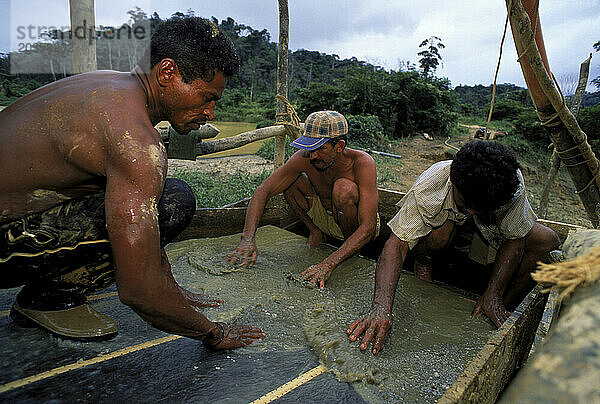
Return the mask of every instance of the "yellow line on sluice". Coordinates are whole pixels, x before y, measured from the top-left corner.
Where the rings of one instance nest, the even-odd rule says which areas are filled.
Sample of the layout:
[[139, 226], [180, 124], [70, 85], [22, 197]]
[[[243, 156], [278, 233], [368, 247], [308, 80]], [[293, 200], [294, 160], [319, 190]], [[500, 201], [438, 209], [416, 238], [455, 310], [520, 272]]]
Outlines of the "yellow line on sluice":
[[42, 380], [85, 367], [112, 359], [131, 353], [152, 347], [178, 339], [183, 337], [176, 335], [172, 335], [122, 349], [105, 355], [101, 355], [88, 360], [80, 361], [44, 372], [28, 377], [16, 380], [0, 386], [0, 394], [41, 380]]
[[264, 395], [250, 404], [265, 404], [270, 403], [275, 400], [283, 396], [298, 387], [306, 383], [311, 380], [315, 377], [325, 372], [326, 368], [322, 365], [318, 365], [318, 366], [302, 374], [296, 378], [290, 381], [278, 388]]
[[[118, 292], [114, 291], [116, 292], [110, 292], [99, 294], [86, 296], [88, 301], [92, 301], [110, 297], [118, 296]], [[10, 310], [3, 310], [5, 311], [0, 311], [0, 318], [6, 317], [10, 314]]]

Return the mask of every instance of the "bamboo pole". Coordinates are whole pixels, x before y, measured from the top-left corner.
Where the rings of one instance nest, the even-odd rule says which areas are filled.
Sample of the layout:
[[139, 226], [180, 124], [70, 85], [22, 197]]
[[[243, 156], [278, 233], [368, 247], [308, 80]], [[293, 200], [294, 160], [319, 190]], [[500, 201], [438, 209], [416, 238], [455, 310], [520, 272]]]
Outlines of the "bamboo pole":
[[[288, 91], [287, 74], [288, 76], [288, 53], [289, 31], [289, 23], [288, 0], [278, 0], [279, 12], [279, 34], [278, 53], [277, 76], [277, 94], [282, 96], [287, 99]], [[276, 169], [284, 164], [285, 156], [285, 130], [283, 133], [275, 137], [274, 166]], [[278, 96], [276, 110], [276, 123], [285, 121], [284, 117], [287, 110], [283, 102]]]
[[[508, 9], [515, 45], [520, 56], [519, 61], [533, 101], [541, 120], [550, 127], [552, 141], [563, 163], [567, 168], [590, 220], [594, 227], [598, 227], [600, 214], [600, 181], [597, 175], [599, 164], [574, 116], [564, 103], [564, 99], [556, 87], [551, 77], [544, 46], [541, 25], [537, 16], [537, 0], [523, 0], [527, 6], [527, 11], [521, 0], [505, 0]], [[557, 124], [552, 123], [554, 112], [560, 120]], [[530, 18], [536, 21], [535, 36], [533, 31]]]
[[94, 0], [69, 0], [70, 8], [71, 35], [72, 47], [72, 54], [73, 74], [77, 74], [97, 70], [96, 45], [95, 25], [94, 4]]
[[199, 156], [240, 147], [249, 143], [271, 137], [284, 137], [285, 139], [286, 129], [284, 125], [276, 125], [242, 133], [238, 135], [230, 137], [212, 140], [203, 141], [198, 143], [196, 149], [196, 154]]

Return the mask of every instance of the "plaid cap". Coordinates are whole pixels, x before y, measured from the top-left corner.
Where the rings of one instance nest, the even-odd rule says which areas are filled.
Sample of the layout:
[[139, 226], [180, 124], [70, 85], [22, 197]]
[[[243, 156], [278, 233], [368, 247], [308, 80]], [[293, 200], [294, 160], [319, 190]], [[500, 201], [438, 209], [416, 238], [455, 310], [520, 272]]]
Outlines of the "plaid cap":
[[343, 115], [335, 111], [319, 111], [311, 113], [305, 120], [304, 134], [290, 144], [291, 146], [310, 151], [317, 149], [327, 142], [329, 139], [344, 135], [348, 133], [348, 124]]

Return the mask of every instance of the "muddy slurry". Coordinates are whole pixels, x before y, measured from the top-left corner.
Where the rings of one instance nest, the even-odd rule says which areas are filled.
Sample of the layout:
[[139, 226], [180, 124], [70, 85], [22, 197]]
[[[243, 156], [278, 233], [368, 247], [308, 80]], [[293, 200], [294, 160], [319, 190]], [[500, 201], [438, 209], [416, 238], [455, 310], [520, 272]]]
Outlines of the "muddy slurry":
[[[394, 309], [394, 326], [384, 348], [377, 356], [358, 350], [359, 342], [349, 342], [346, 333], [347, 326], [370, 307], [373, 291], [375, 262], [359, 257], [351, 258], [335, 269], [324, 290], [308, 287], [295, 276], [311, 265], [320, 261], [331, 253], [333, 247], [324, 244], [312, 250], [305, 246], [305, 238], [272, 226], [264, 226], [257, 231], [258, 260], [253, 268], [242, 268], [229, 264], [225, 258], [238, 244], [240, 235], [208, 239], [190, 240], [169, 245], [167, 249], [177, 280], [188, 289], [223, 299], [225, 303], [219, 308], [204, 309], [203, 313], [210, 319], [239, 324], [251, 324], [263, 328], [266, 334], [262, 342], [241, 349], [235, 352], [257, 358], [265, 354], [297, 352], [298, 356], [313, 355], [336, 377], [325, 383], [350, 383], [366, 402], [398, 401], [405, 402], [432, 402], [441, 396], [485, 344], [495, 327], [483, 319], [470, 319], [473, 303], [453, 289], [420, 281], [409, 274], [402, 274], [399, 284]], [[269, 379], [256, 379], [257, 390], [270, 391]], [[274, 372], [284, 371], [286, 364], [275, 361], [271, 364]], [[244, 361], [239, 372], [252, 372], [252, 362]]]

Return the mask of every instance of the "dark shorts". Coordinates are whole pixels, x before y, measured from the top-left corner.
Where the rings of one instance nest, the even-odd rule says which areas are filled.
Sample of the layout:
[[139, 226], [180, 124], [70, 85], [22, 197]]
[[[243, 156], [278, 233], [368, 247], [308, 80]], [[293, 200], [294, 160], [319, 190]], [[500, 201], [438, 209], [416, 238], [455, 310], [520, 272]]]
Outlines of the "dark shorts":
[[[24, 285], [34, 285], [41, 288], [73, 289], [83, 294], [102, 289], [114, 283], [115, 277], [110, 244], [107, 233], [104, 206], [104, 192], [73, 199], [42, 212], [31, 214], [13, 221], [0, 224], [0, 288], [8, 288]], [[158, 214], [161, 246], [162, 248], [188, 226], [192, 219], [196, 208], [194, 195], [188, 184], [178, 179], [168, 178], [165, 183], [163, 194], [158, 204]]]

